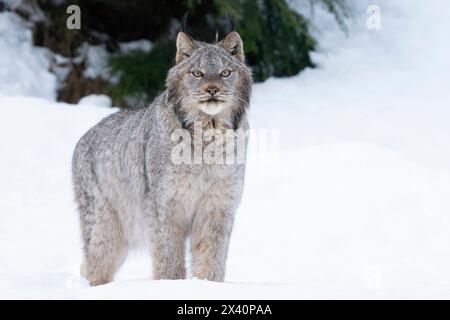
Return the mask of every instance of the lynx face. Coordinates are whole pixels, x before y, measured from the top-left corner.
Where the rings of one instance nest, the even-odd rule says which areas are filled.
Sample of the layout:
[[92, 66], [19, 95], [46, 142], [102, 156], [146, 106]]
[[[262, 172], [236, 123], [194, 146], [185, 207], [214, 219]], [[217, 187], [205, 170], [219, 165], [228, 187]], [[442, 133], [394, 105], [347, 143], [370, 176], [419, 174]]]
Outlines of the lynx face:
[[201, 116], [207, 116], [213, 119], [220, 119], [236, 128], [242, 116], [248, 107], [250, 97], [251, 73], [244, 63], [243, 44], [239, 35], [235, 32], [230, 33], [224, 40], [215, 44], [210, 44], [194, 41], [184, 33], [180, 32], [177, 39], [177, 52], [176, 59], [177, 63], [169, 72], [167, 83], [169, 95], [169, 99], [183, 126], [188, 127]]

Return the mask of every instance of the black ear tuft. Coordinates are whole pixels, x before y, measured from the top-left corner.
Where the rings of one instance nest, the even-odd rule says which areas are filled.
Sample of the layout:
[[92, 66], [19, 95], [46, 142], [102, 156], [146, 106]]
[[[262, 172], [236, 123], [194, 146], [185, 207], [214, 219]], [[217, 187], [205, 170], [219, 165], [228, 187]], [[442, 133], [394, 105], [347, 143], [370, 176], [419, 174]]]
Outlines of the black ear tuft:
[[229, 18], [230, 22], [230, 28], [231, 32], [234, 31], [235, 31], [235, 22], [234, 18], [230, 16]]
[[183, 16], [182, 21], [182, 32], [186, 33], [188, 32], [187, 29], [187, 19], [189, 14], [189, 10], [188, 12], [187, 10]]

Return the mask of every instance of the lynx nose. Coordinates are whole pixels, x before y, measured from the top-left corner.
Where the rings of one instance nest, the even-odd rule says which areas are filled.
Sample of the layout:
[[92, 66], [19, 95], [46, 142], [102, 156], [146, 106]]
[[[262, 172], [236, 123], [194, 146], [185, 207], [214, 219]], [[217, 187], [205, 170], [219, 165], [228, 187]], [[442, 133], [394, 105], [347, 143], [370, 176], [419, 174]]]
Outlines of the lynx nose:
[[206, 88], [206, 91], [213, 97], [219, 90], [218, 88], [214, 86], [209, 86], [211, 87]]

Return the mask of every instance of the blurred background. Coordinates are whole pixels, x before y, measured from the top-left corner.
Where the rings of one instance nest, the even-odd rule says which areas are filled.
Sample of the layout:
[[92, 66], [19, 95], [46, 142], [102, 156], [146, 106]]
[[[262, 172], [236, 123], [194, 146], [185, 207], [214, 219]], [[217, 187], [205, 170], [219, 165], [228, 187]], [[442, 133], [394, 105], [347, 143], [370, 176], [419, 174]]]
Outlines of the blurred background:
[[[134, 0], [130, 1], [116, 0], [1, 0], [0, 10], [16, 15], [30, 26], [33, 45], [46, 48], [51, 56], [50, 71], [57, 79], [57, 100], [77, 104], [81, 98], [93, 94], [104, 94], [112, 98], [112, 103], [125, 108], [137, 104], [148, 103], [163, 88], [167, 71], [174, 62], [176, 34], [183, 28], [183, 18], [186, 13], [186, 31], [197, 40], [213, 42], [217, 33], [220, 39], [235, 28], [245, 40], [246, 61], [252, 68], [256, 82], [263, 81], [272, 76], [281, 77], [294, 75], [305, 68], [314, 66], [310, 54], [316, 47], [316, 39], [311, 33], [311, 24], [308, 18], [294, 9], [292, 0], [196, 0], [182, 1], [178, 0], [160, 1]], [[303, 6], [312, 11], [316, 5], [320, 5], [332, 14], [343, 30], [349, 13], [344, 0], [305, 0]], [[72, 12], [67, 13], [68, 5], [76, 5], [79, 9], [80, 29], [69, 29], [65, 24]]]

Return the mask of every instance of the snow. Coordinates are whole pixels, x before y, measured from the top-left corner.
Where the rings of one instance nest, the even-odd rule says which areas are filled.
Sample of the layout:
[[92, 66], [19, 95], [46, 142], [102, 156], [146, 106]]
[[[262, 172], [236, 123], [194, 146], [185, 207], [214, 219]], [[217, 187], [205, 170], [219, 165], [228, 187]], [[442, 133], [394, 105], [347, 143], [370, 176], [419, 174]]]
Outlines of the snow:
[[79, 100], [78, 105], [87, 105], [103, 107], [111, 107], [112, 105], [112, 100], [109, 96], [98, 94], [93, 94], [91, 95], [85, 96]]
[[56, 96], [56, 88], [57, 84], [56, 77], [48, 71], [50, 66], [51, 54], [48, 50], [41, 48], [33, 47], [32, 34], [30, 30], [30, 26], [16, 14], [9, 12], [0, 12], [0, 95], [29, 96], [41, 97], [54, 100]]
[[138, 40], [127, 42], [125, 42], [119, 43], [119, 46], [121, 53], [126, 54], [136, 51], [150, 52], [153, 46], [152, 42], [148, 40], [144, 39], [140, 39], [142, 40]]
[[[108, 61], [111, 55], [107, 50], [105, 44], [96, 45], [92, 45], [85, 43], [78, 49], [78, 56], [84, 57], [87, 66], [83, 72], [83, 76], [87, 78], [94, 78], [99, 77], [112, 83], [117, 83], [120, 77], [112, 76], [108, 65]], [[143, 39], [134, 41], [119, 43], [120, 53], [125, 54], [137, 51], [149, 52], [152, 47], [152, 43], [148, 40]]]
[[[0, 298], [63, 298], [104, 299], [124, 298], [173, 299], [310, 298], [373, 298], [378, 299], [417, 298], [450, 299], [450, 152], [449, 63], [450, 45], [446, 39], [450, 26], [450, 20], [443, 17], [450, 12], [450, 5], [440, 1], [378, 1], [382, 15], [381, 30], [368, 30], [365, 23], [368, 1], [352, 1], [354, 22], [350, 23], [348, 38], [339, 30], [330, 16], [318, 8], [313, 12], [316, 30], [320, 35], [320, 50], [313, 56], [319, 67], [290, 78], [274, 79], [255, 85], [250, 118], [252, 128], [259, 129], [251, 139], [250, 158], [260, 158], [265, 143], [262, 128], [271, 137], [277, 137], [270, 153], [277, 153], [278, 164], [270, 169], [249, 163], [243, 200], [238, 212], [231, 242], [225, 284], [200, 280], [152, 281], [150, 259], [145, 252], [132, 253], [112, 284], [92, 288], [80, 277], [81, 245], [77, 216], [71, 190], [70, 159], [75, 143], [84, 132], [114, 109], [97, 107], [97, 99], [85, 99], [83, 106], [52, 102], [47, 98], [15, 96], [15, 91], [0, 91], [0, 255]], [[0, 87], [4, 86], [7, 78], [0, 77]], [[302, 6], [302, 1], [293, 1], [292, 6]], [[0, 55], [0, 64], [6, 64], [4, 56]]]
[[83, 72], [83, 76], [87, 78], [93, 78], [100, 77], [108, 81], [111, 77], [108, 65], [108, 60], [110, 55], [106, 49], [106, 47], [104, 44], [98, 45], [89, 45], [88, 43], [84, 43], [78, 50], [78, 55], [85, 58], [86, 63], [86, 67]]

